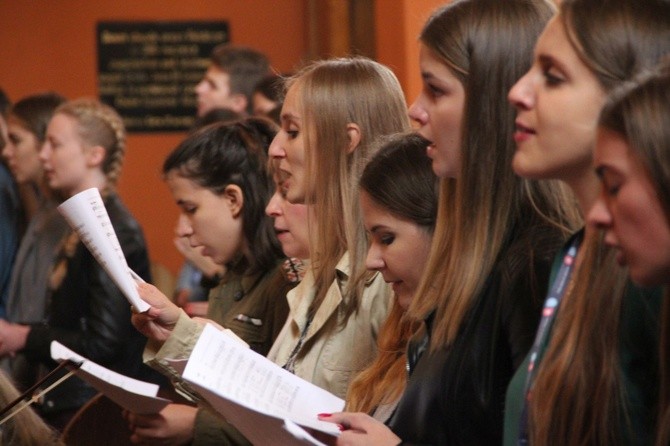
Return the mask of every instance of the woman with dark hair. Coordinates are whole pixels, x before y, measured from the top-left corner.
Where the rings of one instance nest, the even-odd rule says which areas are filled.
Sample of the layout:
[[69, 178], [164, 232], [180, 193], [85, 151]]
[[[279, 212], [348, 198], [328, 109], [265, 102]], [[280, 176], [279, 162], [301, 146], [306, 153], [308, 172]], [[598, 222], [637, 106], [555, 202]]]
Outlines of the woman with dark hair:
[[437, 216], [438, 198], [438, 177], [433, 173], [430, 159], [424, 155], [429, 141], [413, 132], [382, 139], [380, 149], [366, 165], [359, 182], [359, 197], [364, 225], [368, 233], [369, 243], [366, 261], [367, 269], [380, 272], [386, 282], [392, 284], [395, 297], [388, 317], [382, 326], [377, 340], [378, 354], [373, 363], [359, 374], [352, 382], [347, 393], [347, 410], [366, 412], [383, 422], [390, 417], [404, 389], [407, 381], [406, 358], [405, 354], [408, 342], [417, 325], [406, 313], [415, 294], [427, 261]]
[[[265, 206], [274, 188], [266, 171], [267, 149], [276, 133], [276, 125], [264, 119], [249, 118], [244, 120], [209, 125], [193, 133], [168, 156], [163, 165], [164, 178], [181, 212], [177, 231], [179, 236], [187, 238], [192, 247], [202, 247], [202, 253], [227, 268], [220, 285], [210, 292], [207, 318], [233, 331], [256, 352], [266, 355], [286, 320], [288, 309], [286, 294], [295, 284], [285, 273], [284, 263], [285, 259], [275, 235], [271, 219], [265, 215]], [[159, 440], [180, 444], [192, 441], [198, 444], [220, 442], [227, 425], [213, 413], [187, 405], [171, 404], [158, 415], [127, 414], [135, 442]], [[168, 340], [159, 352], [148, 345], [151, 365], [176, 378], [180, 375], [165, 363], [164, 359], [184, 354], [183, 350], [175, 350]], [[193, 335], [181, 333], [172, 339], [177, 344]]]
[[[55, 209], [58, 202], [57, 194], [48, 186], [43, 166], [39, 158], [39, 153], [46, 138], [46, 129], [55, 109], [66, 100], [62, 96], [52, 93], [46, 93], [26, 97], [18, 101], [11, 109], [8, 117], [9, 141], [2, 153], [8, 163], [17, 182], [34, 195], [37, 205], [20, 244], [15, 261], [9, 286], [7, 308], [7, 320], [11, 322], [28, 323], [39, 323], [44, 321], [47, 295], [48, 277], [56, 255], [58, 244], [68, 229], [66, 222]], [[12, 359], [12, 374], [20, 388], [25, 388], [34, 382], [34, 376], [30, 376], [33, 367], [26, 367], [25, 358], [20, 355]]]
[[[8, 126], [9, 134], [8, 143], [2, 153], [8, 163], [17, 182], [23, 189], [25, 198], [28, 194], [37, 206], [30, 219], [26, 231], [21, 240], [12, 271], [8, 294], [6, 317], [8, 321], [26, 324], [41, 323], [45, 318], [48, 278], [58, 250], [58, 244], [69, 228], [65, 221], [55, 208], [58, 203], [57, 193], [48, 186], [43, 166], [39, 158], [39, 153], [46, 138], [46, 129], [55, 109], [66, 100], [62, 96], [52, 93], [46, 93], [26, 97], [18, 101], [11, 109], [8, 118]], [[19, 354], [9, 359], [12, 377], [20, 389], [28, 388], [36, 379], [37, 368], [27, 362], [24, 355]]]
[[670, 64], [659, 72], [647, 73], [633, 84], [619, 90], [610, 97], [600, 116], [598, 135], [594, 155], [594, 163], [602, 184], [602, 190], [588, 216], [589, 223], [605, 231], [604, 241], [617, 251], [617, 261], [628, 266], [632, 280], [643, 286], [664, 286], [661, 352], [660, 398], [656, 445], [667, 445], [670, 440], [670, 75]]

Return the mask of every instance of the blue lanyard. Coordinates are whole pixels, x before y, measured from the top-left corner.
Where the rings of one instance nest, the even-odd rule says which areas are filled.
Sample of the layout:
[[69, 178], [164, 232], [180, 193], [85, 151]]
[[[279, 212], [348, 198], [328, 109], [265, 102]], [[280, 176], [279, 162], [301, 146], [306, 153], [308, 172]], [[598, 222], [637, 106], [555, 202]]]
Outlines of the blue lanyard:
[[524, 387], [524, 404], [520, 420], [520, 426], [518, 440], [518, 446], [524, 446], [529, 444], [528, 435], [528, 403], [530, 396], [530, 388], [535, 377], [537, 361], [543, 346], [546, 345], [547, 339], [562, 300], [566, 292], [573, 271], [576, 257], [582, 237], [580, 233], [575, 238], [569, 247], [545, 301], [540, 322], [533, 345], [530, 351], [530, 356], [527, 375]]

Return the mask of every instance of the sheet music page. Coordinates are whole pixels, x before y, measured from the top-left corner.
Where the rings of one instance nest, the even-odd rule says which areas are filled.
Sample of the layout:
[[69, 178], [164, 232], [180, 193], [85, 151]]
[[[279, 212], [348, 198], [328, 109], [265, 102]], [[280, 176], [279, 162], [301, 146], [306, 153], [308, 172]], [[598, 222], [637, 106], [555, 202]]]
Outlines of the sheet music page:
[[188, 382], [220, 413], [255, 444], [315, 444], [308, 440], [295, 438], [285, 427], [284, 419], [288, 419], [299, 425], [334, 435], [340, 434], [336, 425], [317, 420], [317, 413], [340, 412], [344, 406], [343, 400], [316, 386], [288, 372], [261, 355], [245, 347], [210, 325], [206, 325], [188, 361], [182, 377]]
[[328, 446], [315, 438], [308, 432], [300, 426], [290, 420], [286, 419], [284, 421], [284, 428], [290, 433], [298, 440], [303, 440], [304, 443], [309, 444], [315, 446]]
[[133, 279], [103, 201], [97, 188], [91, 188], [76, 194], [58, 206], [58, 210], [65, 218], [69, 224], [92, 254], [121, 290], [131, 304], [140, 312], [147, 311], [151, 306], [140, 298], [136, 286], [135, 280]]
[[78, 354], [56, 341], [51, 342], [51, 357], [57, 361], [69, 359], [82, 363], [81, 367], [73, 372], [97, 390], [103, 393], [110, 399], [124, 408], [140, 414], [153, 414], [159, 412], [172, 401], [157, 397], [159, 386], [155, 384], [137, 380], [123, 375], [108, 369]]

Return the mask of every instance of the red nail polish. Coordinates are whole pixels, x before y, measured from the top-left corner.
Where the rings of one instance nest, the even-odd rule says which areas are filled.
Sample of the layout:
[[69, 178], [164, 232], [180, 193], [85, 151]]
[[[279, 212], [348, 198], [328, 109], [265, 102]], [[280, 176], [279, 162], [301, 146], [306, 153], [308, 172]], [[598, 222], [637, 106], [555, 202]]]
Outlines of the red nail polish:
[[341, 431], [347, 430], [344, 428], [346, 427], [341, 424], [337, 424], [338, 429]]
[[321, 413], [317, 415], [319, 416], [317, 417], [327, 418], [332, 416], [332, 414], [328, 413]]

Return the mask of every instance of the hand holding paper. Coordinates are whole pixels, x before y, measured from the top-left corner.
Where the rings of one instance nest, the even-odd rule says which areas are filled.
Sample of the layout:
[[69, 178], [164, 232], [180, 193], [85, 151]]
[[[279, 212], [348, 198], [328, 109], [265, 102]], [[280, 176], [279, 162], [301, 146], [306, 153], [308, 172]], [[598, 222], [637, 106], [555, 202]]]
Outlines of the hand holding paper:
[[92, 254], [113, 280], [137, 311], [144, 312], [149, 309], [149, 305], [140, 298], [136, 286], [136, 281], [132, 276], [99, 192], [95, 187], [81, 192], [68, 199], [58, 207], [59, 212], [63, 215], [69, 224]]
[[170, 335], [179, 317], [181, 310], [155, 287], [155, 286], [148, 284], [138, 284], [137, 290], [143, 301], [148, 303], [150, 307], [147, 312], [133, 314], [131, 321], [137, 330], [141, 332], [146, 337], [157, 341], [164, 342]]

